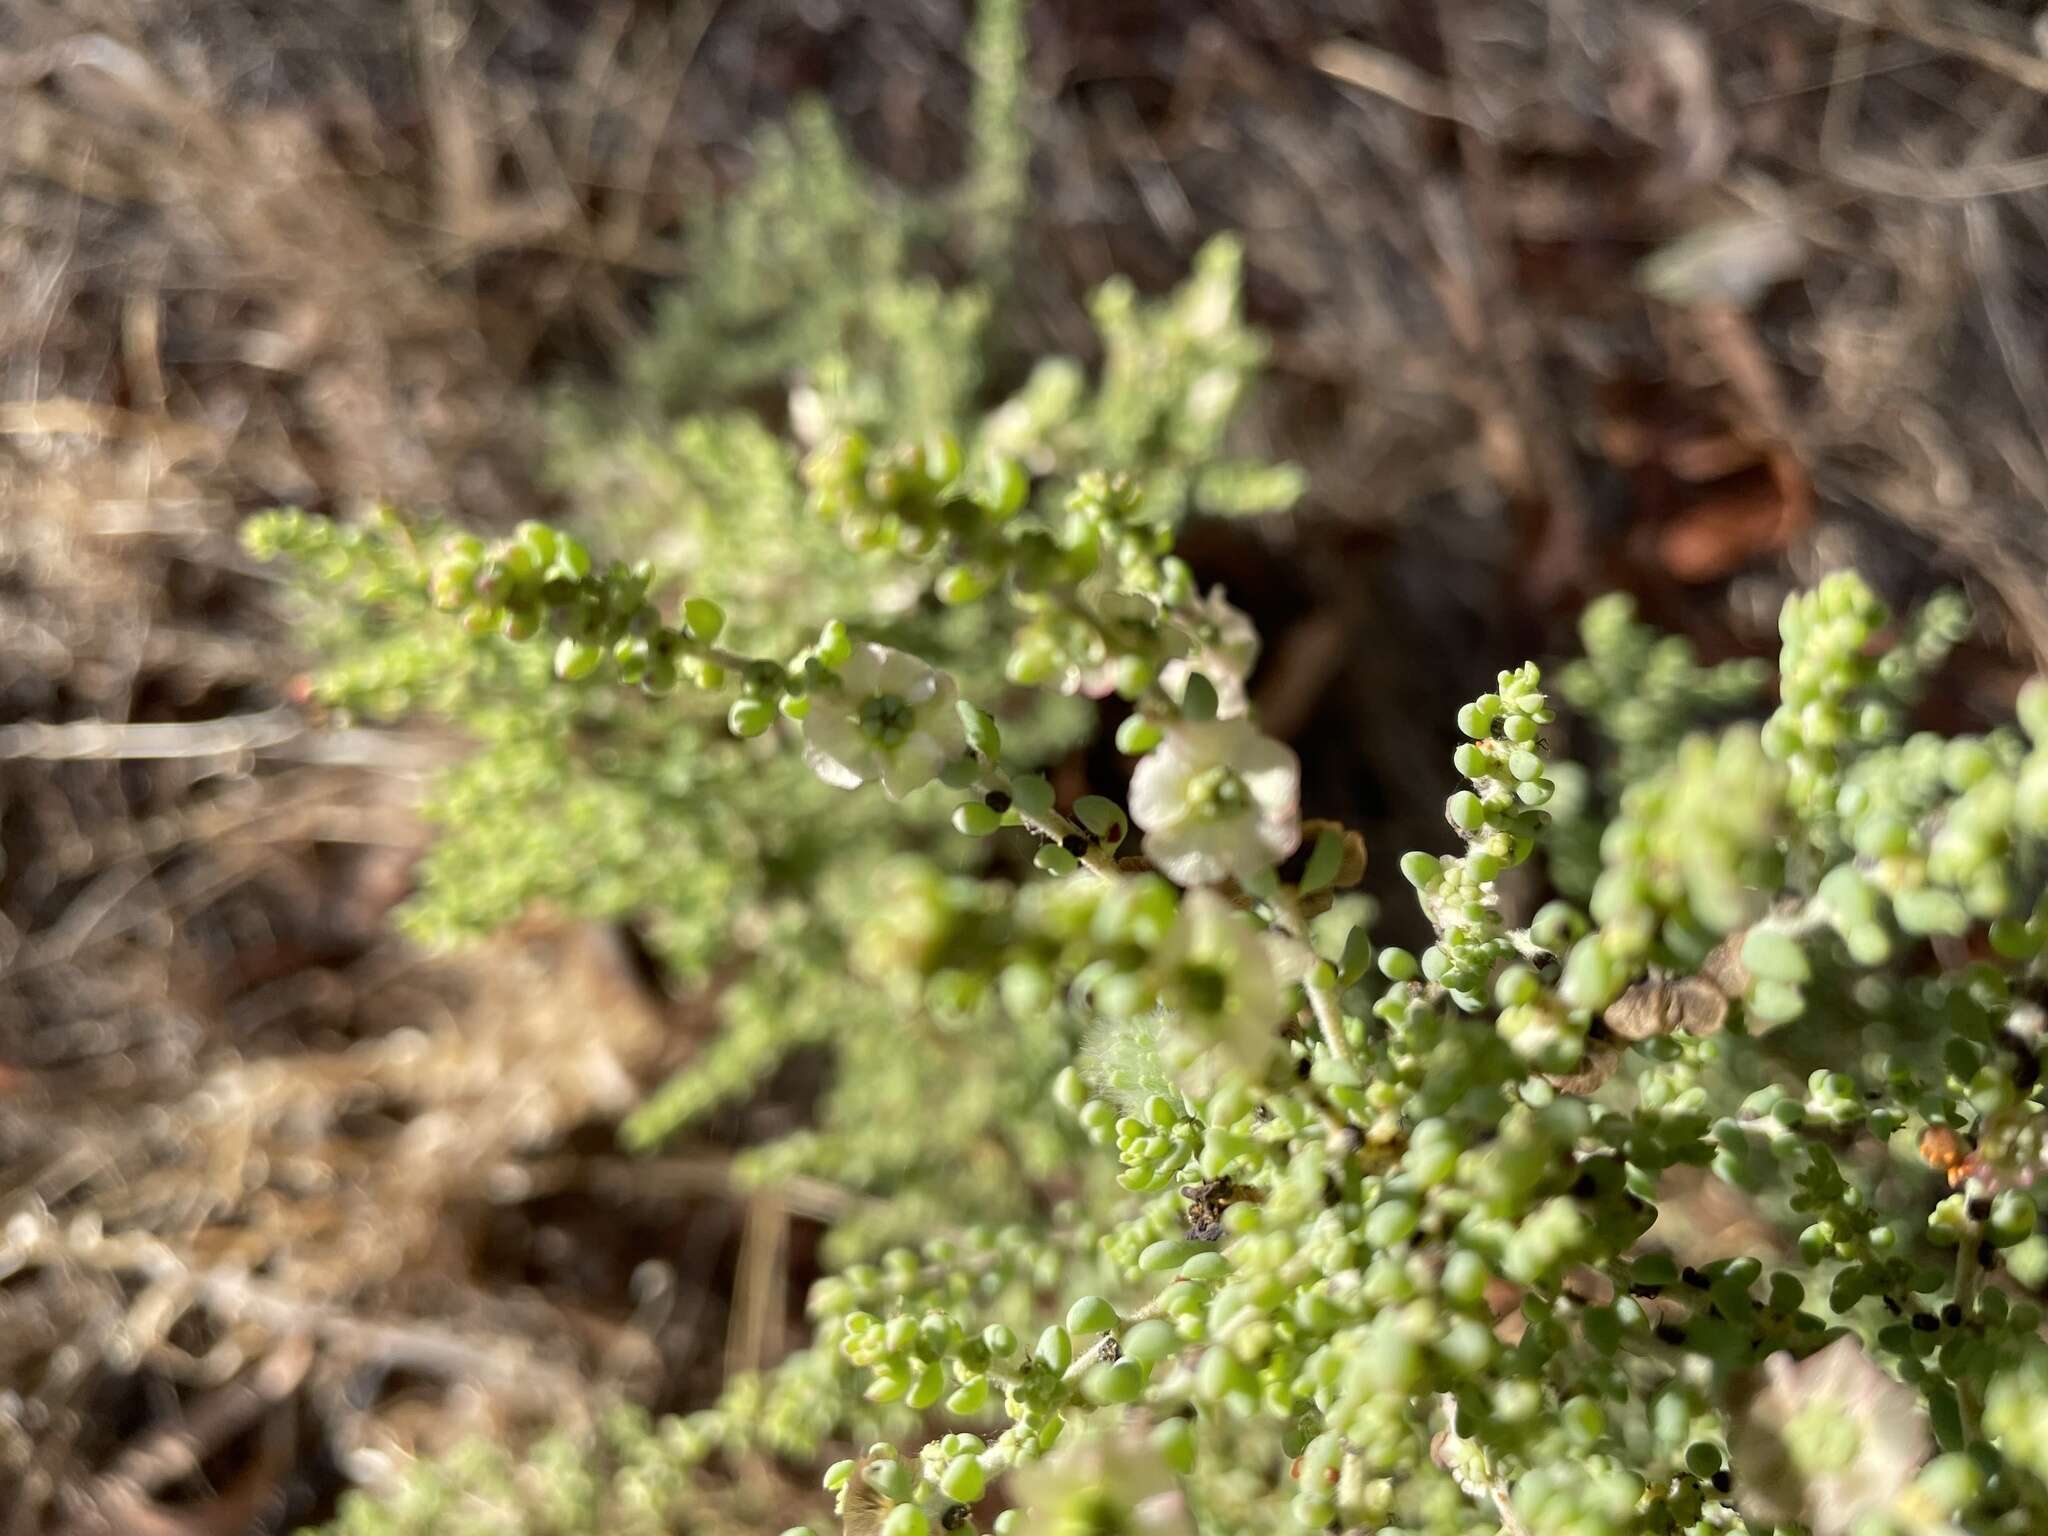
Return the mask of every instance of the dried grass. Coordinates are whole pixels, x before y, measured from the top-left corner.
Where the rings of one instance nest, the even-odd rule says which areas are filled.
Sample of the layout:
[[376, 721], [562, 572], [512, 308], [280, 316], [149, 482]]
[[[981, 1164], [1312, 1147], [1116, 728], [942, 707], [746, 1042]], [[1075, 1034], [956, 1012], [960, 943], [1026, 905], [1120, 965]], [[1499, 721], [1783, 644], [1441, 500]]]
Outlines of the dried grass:
[[[419, 777], [449, 745], [380, 731], [315, 736], [282, 704], [278, 621], [232, 542], [238, 516], [272, 501], [341, 508], [373, 495], [500, 521], [534, 509], [532, 370], [538, 350], [620, 334], [630, 286], [674, 265], [653, 228], [671, 226], [684, 153], [667, 123], [691, 37], [614, 4], [583, 30], [525, 12], [414, 4], [395, 32], [383, 7], [23, 1], [0, 27], [0, 589], [0, 1432], [0, 1530], [14, 1536], [93, 1518], [151, 1532], [235, 1531], [309, 1486], [293, 1467], [333, 1462], [363, 1476], [459, 1433], [572, 1415], [599, 1390], [654, 1392], [693, 1356], [661, 1363], [633, 1303], [528, 1291], [489, 1249], [493, 1223], [526, 1227], [521, 1167], [575, 1129], [615, 1119], [673, 1041], [643, 984], [599, 936], [541, 930], [460, 962], [424, 965], [384, 933], [421, 835], [411, 810]], [[503, 55], [533, 41], [565, 47], [563, 77], [522, 80]], [[660, 1196], [676, 1217], [725, 1192], [715, 1167]], [[195, 1501], [178, 1495], [225, 1455], [259, 1473]], [[182, 1418], [204, 1430], [183, 1460], [149, 1451]]]

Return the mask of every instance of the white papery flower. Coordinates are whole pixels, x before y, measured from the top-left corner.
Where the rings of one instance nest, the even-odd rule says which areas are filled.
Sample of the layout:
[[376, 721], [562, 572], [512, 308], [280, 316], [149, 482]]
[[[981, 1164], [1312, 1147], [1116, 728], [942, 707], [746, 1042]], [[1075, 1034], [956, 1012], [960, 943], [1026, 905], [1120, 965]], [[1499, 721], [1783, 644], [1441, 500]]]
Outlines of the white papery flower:
[[1729, 1448], [1739, 1504], [1753, 1520], [1806, 1523], [1818, 1536], [1844, 1536], [1866, 1516], [1885, 1513], [1911, 1483], [1934, 1449], [1927, 1417], [1919, 1394], [1880, 1369], [1854, 1337], [1845, 1336], [1800, 1362], [1783, 1352], [1765, 1361], [1762, 1387], [1735, 1413]]
[[1023, 1529], [1036, 1532], [1112, 1529], [1133, 1536], [1193, 1536], [1198, 1527], [1183, 1490], [1157, 1449], [1129, 1428], [1117, 1432], [1092, 1434], [1064, 1441], [1053, 1456], [1026, 1464], [1013, 1474], [1013, 1486], [1027, 1515]]
[[1247, 681], [1259, 655], [1258, 632], [1248, 616], [1229, 603], [1220, 584], [1193, 605], [1198, 649], [1190, 656], [1173, 658], [1160, 670], [1160, 683], [1177, 703], [1183, 698], [1189, 674], [1199, 670], [1213, 686], [1217, 696], [1216, 718], [1227, 719], [1244, 715], [1249, 707]]
[[1183, 886], [1215, 883], [1231, 877], [1245, 878], [1288, 857], [1300, 845], [1299, 761], [1288, 747], [1263, 735], [1243, 717], [1203, 722], [1178, 721], [1167, 728], [1160, 745], [1140, 761], [1131, 780], [1130, 809], [1133, 821], [1144, 831], [1144, 853], [1164, 874]]
[[875, 643], [860, 643], [838, 671], [838, 690], [819, 690], [804, 722], [805, 758], [825, 782], [848, 790], [878, 779], [891, 799], [899, 799], [933, 779], [947, 763], [965, 751], [964, 729], [957, 715], [957, 688], [952, 679], [913, 656]]
[[1276, 1027], [1285, 1015], [1284, 984], [1265, 936], [1250, 919], [1213, 891], [1196, 890], [1185, 897], [1175, 923], [1153, 958], [1160, 1000], [1197, 1038], [1221, 1044], [1235, 1061], [1250, 1068], [1260, 1065], [1271, 1047]]

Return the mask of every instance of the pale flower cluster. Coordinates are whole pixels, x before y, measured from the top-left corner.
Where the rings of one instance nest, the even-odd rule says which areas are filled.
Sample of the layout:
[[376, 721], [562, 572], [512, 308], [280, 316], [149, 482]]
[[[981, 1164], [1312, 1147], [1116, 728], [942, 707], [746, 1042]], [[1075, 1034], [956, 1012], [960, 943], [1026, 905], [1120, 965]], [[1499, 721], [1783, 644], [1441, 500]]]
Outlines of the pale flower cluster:
[[1249, 707], [1248, 680], [1259, 655], [1260, 643], [1256, 629], [1249, 617], [1227, 601], [1222, 586], [1213, 586], [1206, 597], [1192, 604], [1192, 614], [1182, 614], [1183, 619], [1192, 618], [1198, 646], [1191, 655], [1173, 658], [1160, 671], [1160, 684], [1177, 703], [1183, 699], [1189, 676], [1199, 670], [1212, 685], [1217, 695], [1216, 718], [1228, 719], [1244, 715]]
[[1300, 844], [1299, 760], [1289, 748], [1261, 733], [1242, 717], [1201, 722], [1179, 721], [1167, 727], [1162, 742], [1137, 765], [1130, 786], [1130, 816], [1144, 834], [1143, 853], [1162, 873], [1185, 887], [1248, 877], [1290, 856]]
[[954, 680], [913, 656], [875, 643], [860, 643], [837, 671], [837, 690], [820, 691], [804, 721], [805, 759], [825, 782], [848, 790], [870, 781], [879, 781], [891, 799], [899, 799], [934, 779], [948, 762], [965, 752], [964, 730], [957, 711], [958, 693]]
[[1183, 899], [1177, 920], [1153, 958], [1160, 1002], [1184, 1023], [1199, 1040], [1219, 1045], [1239, 1066], [1256, 1067], [1263, 1062], [1275, 1038], [1275, 1027], [1285, 1015], [1283, 974], [1265, 934], [1220, 895], [1197, 889]]

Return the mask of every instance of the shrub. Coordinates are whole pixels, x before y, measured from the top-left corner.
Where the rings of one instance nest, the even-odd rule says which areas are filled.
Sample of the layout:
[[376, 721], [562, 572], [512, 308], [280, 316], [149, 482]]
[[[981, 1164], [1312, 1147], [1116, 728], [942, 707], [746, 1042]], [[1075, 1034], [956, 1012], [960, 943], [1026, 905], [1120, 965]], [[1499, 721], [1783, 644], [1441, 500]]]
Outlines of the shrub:
[[[531, 629], [573, 698], [615, 697], [659, 660], [727, 701], [730, 730], [816, 772], [851, 819], [900, 801], [949, 818], [965, 839], [1033, 845], [1033, 881], [900, 867], [870, 922], [848, 926], [842, 989], [931, 1022], [978, 1054], [1032, 1051], [1052, 1070], [1039, 1098], [959, 1107], [987, 1139], [1038, 1145], [1078, 1192], [1031, 1222], [974, 1221], [979, 1205], [817, 1285], [814, 1349], [673, 1430], [685, 1461], [744, 1444], [809, 1455], [832, 1434], [895, 1430], [826, 1482], [892, 1532], [959, 1527], [1014, 1468], [1009, 1528], [1112, 1530], [1198, 1519], [1204, 1527], [1571, 1531], [2031, 1529], [2047, 1506], [2030, 1439], [2043, 1371], [2032, 1287], [2048, 1268], [2031, 1186], [2043, 1159], [2031, 974], [2048, 928], [2040, 868], [2048, 817], [2048, 683], [2029, 687], [2017, 729], [1947, 739], [1906, 730], [1912, 701], [1960, 627], [1946, 602], [1897, 630], [1864, 584], [1845, 573], [1787, 604], [1777, 707], [1764, 721], [1686, 733], [1617, 782], [1586, 904], [1554, 899], [1518, 925], [1503, 911], [1500, 877], [1540, 853], [1549, 832], [1551, 702], [1527, 664], [1461, 711], [1448, 852], [1401, 859], [1437, 937], [1421, 954], [1375, 946], [1338, 888], [1362, 868], [1356, 837], [1300, 818], [1295, 761], [1245, 713], [1243, 637], [1220, 596], [1201, 598], [1129, 479], [1084, 474], [1056, 507], [1019, 499], [1017, 473], [969, 470], [961, 454], [877, 455], [847, 436], [810, 457], [811, 502], [842, 525], [900, 521], [899, 559], [929, 587], [965, 564], [1019, 607], [1008, 668], [1072, 688], [1102, 677], [1135, 703], [1119, 742], [1136, 759], [1128, 810], [1094, 794], [1063, 807], [951, 673], [830, 619], [794, 657], [727, 650], [715, 610], [691, 596], [671, 621], [623, 566], [597, 569], [570, 535], [534, 527], [490, 549], [462, 539], [410, 573], [465, 633]], [[1784, 1251], [1691, 1260], [1681, 1221], [1658, 1217], [1686, 1169], [1743, 1192]], [[903, 1031], [894, 1060], [847, 1069], [848, 1144], [900, 1145], [892, 1074], [921, 1071]], [[300, 549], [338, 539], [377, 566], [403, 541], [287, 520], [257, 533]], [[944, 1139], [955, 1100], [941, 1088], [918, 1124]], [[1049, 654], [1043, 613], [1079, 621]], [[1666, 716], [1728, 702], [1717, 683]], [[1061, 1166], [1075, 1132], [1103, 1151]], [[1600, 646], [1645, 643], [1622, 624]]]
[[[2018, 727], [1949, 738], [1911, 729], [1915, 702], [1965, 623], [1949, 599], [1899, 622], [1848, 572], [1787, 603], [1774, 709], [1754, 720], [1755, 668], [1705, 668], [1612, 602], [1593, 609], [1565, 693], [1607, 737], [1604, 765], [1561, 762], [1539, 668], [1519, 665], [1461, 711], [1443, 844], [1399, 859], [1435, 937], [1420, 953], [1374, 944], [1356, 835], [1302, 817], [1294, 755], [1261, 733], [1246, 701], [1257, 636], [1172, 553], [1185, 514], [1285, 502], [1290, 473], [1221, 459], [1224, 425], [1258, 358], [1235, 310], [1235, 251], [1212, 245], [1187, 289], [1153, 306], [1114, 286], [1097, 301], [1104, 365], [1042, 364], [1017, 395], [981, 410], [984, 299], [898, 280], [914, 221], [847, 220], [847, 264], [878, 300], [778, 329], [711, 394], [801, 367], [787, 447], [772, 423], [731, 411], [614, 428], [565, 412], [563, 479], [599, 512], [582, 532], [530, 523], [505, 540], [276, 515], [251, 525], [253, 548], [294, 558], [319, 609], [328, 701], [377, 714], [429, 708], [463, 722], [480, 747], [435, 793], [441, 837], [408, 920], [436, 941], [491, 928], [540, 898], [592, 916], [637, 918], [681, 982], [718, 991], [719, 1036], [626, 1126], [645, 1145], [751, 1088], [794, 1046], [827, 1045], [837, 1068], [815, 1128], [752, 1155], [755, 1178], [819, 1172], [880, 1197], [835, 1231], [811, 1347], [703, 1413], [630, 1432], [556, 1478], [485, 1457], [512, 1531], [704, 1527], [719, 1454], [864, 1448], [823, 1475], [848, 1530], [1496, 1532], [2027, 1532], [2048, 1521], [2035, 1176], [2043, 1165], [2038, 964], [2048, 932], [2048, 683], [2021, 695]], [[1127, 799], [1058, 796], [1042, 765], [1086, 726], [1077, 695], [1128, 700], [1116, 745], [1134, 762]], [[666, 321], [655, 345], [692, 358], [756, 315], [712, 306]], [[418, 1488], [343, 1516], [348, 1532], [438, 1529]], [[1705, 1193], [1738, 1195], [1755, 1237], [1738, 1246], [1696, 1229]], [[858, 204], [872, 195], [843, 158], [822, 184]], [[706, 250], [752, 243], [745, 204]], [[1525, 912], [1508, 895], [1547, 882], [1555, 897]], [[695, 376], [650, 352], [648, 379]]]
[[[1016, 339], [991, 331], [993, 265], [982, 256], [1014, 233], [1024, 148], [1021, 7], [998, 2], [979, 15], [972, 53], [981, 73], [971, 174], [956, 192], [918, 202], [867, 176], [815, 104], [766, 137], [756, 178], [695, 237], [696, 276], [666, 302], [617, 399], [564, 390], [553, 408], [547, 470], [587, 533], [642, 557], [605, 577], [605, 602], [663, 594], [657, 570], [688, 570], [697, 633], [787, 658], [832, 614], [856, 636], [932, 657], [1001, 714], [1012, 761], [1027, 767], [1064, 752], [1086, 732], [1085, 704], [1030, 685], [1079, 678], [1099, 644], [1055, 601], [989, 592], [985, 564], [959, 559], [926, 581], [900, 557], [932, 548], [976, 494], [1033, 525], [1054, 518], [1081, 471], [1109, 466], [1146, 489], [1161, 540], [1190, 508], [1255, 511], [1294, 499], [1294, 470], [1224, 456], [1225, 433], [1264, 353], [1241, 319], [1239, 251], [1228, 238], [1209, 243], [1180, 290], [1154, 301], [1113, 283], [1095, 297], [1101, 361], [1043, 358], [1008, 395], [988, 392], [984, 356]], [[835, 1230], [831, 1245], [844, 1258], [976, 1207], [999, 1219], [1030, 1215], [1037, 1185], [1071, 1164], [1079, 1133], [1032, 1113], [1070, 1052], [1075, 1023], [1062, 1009], [998, 1042], [974, 1036], [958, 1006], [872, 975], [878, 911], [892, 924], [890, 945], [943, 947], [975, 859], [930, 796], [902, 807], [852, 800], [821, 784], [797, 756], [730, 734], [718, 662], [660, 649], [655, 632], [558, 635], [524, 599], [462, 625], [434, 622], [425, 551], [438, 533], [385, 518], [357, 528], [286, 514], [251, 526], [255, 545], [295, 556], [320, 702], [379, 719], [429, 711], [464, 728], [478, 750], [433, 785], [425, 811], [438, 832], [402, 921], [422, 941], [444, 945], [494, 930], [542, 902], [582, 917], [632, 920], [678, 988], [716, 993], [718, 1036], [627, 1123], [627, 1143], [649, 1148], [749, 1095], [795, 1051], [828, 1048], [838, 1065], [815, 1125], [751, 1155], [757, 1178], [809, 1173], [889, 1197]], [[869, 432], [907, 445], [864, 469], [922, 489], [923, 524], [828, 485]], [[732, 719], [751, 736], [775, 718], [774, 665], [758, 661], [728, 679], [747, 690]], [[583, 568], [578, 539], [534, 528], [516, 546], [555, 575]], [[920, 274], [941, 261], [949, 234], [969, 245], [975, 279], [949, 290]], [[599, 662], [634, 691], [559, 685]], [[1006, 679], [999, 637], [1029, 620]], [[943, 1095], [955, 1108], [934, 1124], [921, 1111]], [[544, 630], [547, 647], [503, 643]]]

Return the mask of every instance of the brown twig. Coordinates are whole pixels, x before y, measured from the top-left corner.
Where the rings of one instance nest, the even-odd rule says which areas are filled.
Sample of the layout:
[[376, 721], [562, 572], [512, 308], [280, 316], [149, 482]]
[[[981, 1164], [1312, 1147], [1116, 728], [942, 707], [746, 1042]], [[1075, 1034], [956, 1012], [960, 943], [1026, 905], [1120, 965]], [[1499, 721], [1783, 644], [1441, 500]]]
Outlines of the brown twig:
[[2014, 79], [2036, 91], [2048, 93], [2048, 60], [1999, 35], [2007, 30], [2004, 18], [1971, 0], [1940, 0], [1939, 12], [1921, 0], [1799, 0], [1807, 8], [1865, 26], [1886, 28]]
[[76, 761], [181, 760], [273, 751], [306, 763], [374, 768], [401, 774], [421, 774], [450, 760], [447, 747], [399, 733], [365, 729], [313, 732], [303, 717], [287, 706], [259, 713], [188, 722], [150, 723], [92, 720], [60, 723], [24, 722], [0, 728], [0, 760]]
[[168, 760], [230, 755], [278, 746], [303, 734], [308, 726], [294, 710], [278, 708], [263, 713], [192, 722], [143, 723], [91, 720], [55, 724], [31, 721], [0, 728], [0, 758], [51, 761], [100, 760]]
[[1314, 47], [1310, 58], [1318, 70], [1334, 79], [1428, 117], [1462, 123], [1449, 86], [1397, 56], [1349, 39], [1335, 38]]
[[725, 1354], [725, 1371], [728, 1379], [760, 1368], [768, 1363], [773, 1325], [786, 1304], [786, 1260], [790, 1224], [788, 1210], [770, 1194], [759, 1194], [749, 1201], [742, 1230]]

